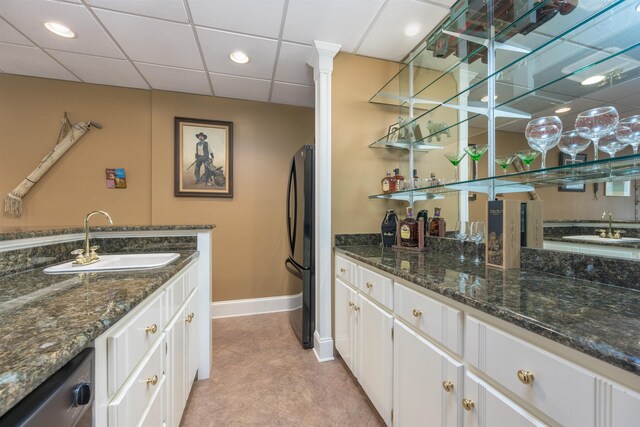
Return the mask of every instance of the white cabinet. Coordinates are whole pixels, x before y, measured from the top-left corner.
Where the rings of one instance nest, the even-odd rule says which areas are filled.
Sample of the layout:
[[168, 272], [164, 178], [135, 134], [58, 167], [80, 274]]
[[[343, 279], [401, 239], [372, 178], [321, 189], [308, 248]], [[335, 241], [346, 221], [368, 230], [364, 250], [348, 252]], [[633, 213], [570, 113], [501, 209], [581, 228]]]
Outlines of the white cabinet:
[[358, 375], [356, 365], [357, 356], [356, 351], [356, 339], [357, 311], [355, 308], [357, 294], [355, 290], [348, 286], [340, 279], [336, 279], [335, 284], [335, 346], [344, 361], [357, 379]]
[[427, 419], [429, 425], [448, 426], [459, 426], [461, 421], [461, 405], [464, 367], [462, 363], [450, 357], [443, 352], [413, 330], [396, 320], [394, 324], [394, 343], [393, 348], [394, 368], [393, 372], [394, 418], [394, 425], [406, 427], [417, 427], [424, 426]]
[[513, 402], [471, 373], [467, 372], [464, 379], [464, 396], [460, 403], [463, 407], [464, 413], [463, 423], [464, 427], [476, 427], [480, 426], [495, 427], [515, 427], [544, 426], [546, 425], [537, 419]]
[[611, 395], [611, 410], [602, 412], [611, 414], [611, 423], [609, 424], [606, 419], [601, 421], [601, 425], [615, 427], [627, 427], [640, 425], [640, 394], [616, 385], [613, 385]]
[[198, 367], [198, 322], [196, 318], [197, 296], [197, 288], [190, 296], [185, 308], [186, 342], [186, 358], [187, 362], [186, 367], [186, 389], [190, 390], [194, 381]]
[[359, 297], [358, 301], [359, 313], [359, 327], [358, 331], [359, 343], [359, 382], [373, 404], [387, 425], [391, 425], [393, 353], [392, 333], [393, 329], [393, 316], [363, 297]]
[[168, 344], [167, 351], [167, 373], [168, 377], [167, 391], [167, 421], [169, 426], [178, 426], [180, 422], [185, 404], [187, 399], [186, 384], [186, 359], [187, 355], [185, 351], [186, 345], [186, 327], [184, 319], [186, 309], [182, 308], [174, 317], [169, 324], [166, 330]]

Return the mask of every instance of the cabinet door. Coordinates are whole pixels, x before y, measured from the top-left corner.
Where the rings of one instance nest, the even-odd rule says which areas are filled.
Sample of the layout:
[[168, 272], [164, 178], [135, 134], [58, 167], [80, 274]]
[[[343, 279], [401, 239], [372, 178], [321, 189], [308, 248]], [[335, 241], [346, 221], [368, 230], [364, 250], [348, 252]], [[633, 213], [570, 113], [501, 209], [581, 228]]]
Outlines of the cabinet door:
[[169, 325], [166, 331], [168, 343], [167, 350], [167, 375], [168, 383], [167, 391], [168, 395], [167, 404], [168, 415], [167, 417], [168, 425], [178, 427], [186, 401], [186, 361], [185, 357], [186, 335], [185, 316], [186, 308], [183, 308]]
[[411, 427], [425, 425], [425, 420], [429, 420], [429, 424], [444, 426], [458, 426], [461, 422], [461, 411], [460, 400], [462, 396], [463, 374], [463, 365], [445, 354], [431, 343], [411, 329], [396, 320], [394, 326], [394, 425]]
[[464, 411], [464, 427], [490, 426], [495, 427], [546, 426], [541, 421], [535, 418], [518, 405], [507, 398], [474, 375], [466, 372], [464, 382], [464, 398], [467, 402], [467, 406]]
[[623, 427], [640, 425], [640, 395], [630, 390], [614, 385], [612, 389], [612, 395], [611, 399], [612, 403], [611, 412], [612, 418], [611, 427]]
[[356, 359], [355, 350], [355, 335], [356, 313], [354, 308], [356, 301], [356, 292], [340, 280], [336, 278], [335, 283], [335, 334], [336, 338], [335, 345], [337, 350], [340, 354], [346, 364], [357, 378], [358, 376], [355, 364]]
[[186, 384], [186, 397], [188, 397], [195, 378], [198, 367], [198, 319], [195, 318], [196, 314], [197, 296], [197, 288], [188, 301], [186, 308], [186, 317], [185, 317], [187, 341], [186, 346], [187, 371]]
[[359, 373], [359, 381], [367, 395], [387, 425], [391, 425], [393, 354], [393, 344], [392, 340], [393, 316], [382, 309], [364, 297], [358, 296], [356, 304], [356, 311], [360, 317], [358, 318], [359, 326], [357, 335], [358, 339], [359, 349], [356, 353], [360, 356], [358, 366]]

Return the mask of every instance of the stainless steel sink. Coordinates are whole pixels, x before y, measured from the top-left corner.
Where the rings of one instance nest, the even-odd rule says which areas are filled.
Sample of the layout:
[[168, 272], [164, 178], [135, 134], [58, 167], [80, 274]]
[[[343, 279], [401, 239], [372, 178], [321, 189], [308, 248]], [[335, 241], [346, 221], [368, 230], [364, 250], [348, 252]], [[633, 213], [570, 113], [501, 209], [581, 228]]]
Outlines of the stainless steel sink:
[[614, 243], [623, 243], [636, 242], [640, 242], [640, 238], [629, 238], [623, 237], [618, 239], [610, 238], [603, 238], [598, 236], [592, 235], [577, 235], [575, 236], [563, 236], [563, 239], [578, 240], [589, 242]]
[[50, 274], [75, 273], [88, 272], [133, 270], [150, 269], [162, 267], [179, 258], [180, 254], [176, 253], [150, 253], [148, 254], [132, 254], [110, 255], [101, 255], [99, 261], [85, 265], [74, 265], [72, 261], [45, 268], [44, 272]]

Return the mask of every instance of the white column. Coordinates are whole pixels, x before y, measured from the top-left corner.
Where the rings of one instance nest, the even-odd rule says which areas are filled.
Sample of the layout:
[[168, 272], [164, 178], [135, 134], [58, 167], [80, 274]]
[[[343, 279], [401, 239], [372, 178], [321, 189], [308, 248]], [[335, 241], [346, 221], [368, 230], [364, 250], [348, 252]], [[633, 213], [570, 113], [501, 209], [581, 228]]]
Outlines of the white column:
[[314, 69], [315, 93], [315, 288], [315, 318], [314, 351], [319, 361], [326, 361], [333, 360], [333, 347], [331, 314], [332, 312], [332, 264], [331, 241], [332, 237], [331, 216], [331, 76], [333, 68], [333, 59], [342, 46], [336, 44], [314, 41], [314, 50], [309, 63]]

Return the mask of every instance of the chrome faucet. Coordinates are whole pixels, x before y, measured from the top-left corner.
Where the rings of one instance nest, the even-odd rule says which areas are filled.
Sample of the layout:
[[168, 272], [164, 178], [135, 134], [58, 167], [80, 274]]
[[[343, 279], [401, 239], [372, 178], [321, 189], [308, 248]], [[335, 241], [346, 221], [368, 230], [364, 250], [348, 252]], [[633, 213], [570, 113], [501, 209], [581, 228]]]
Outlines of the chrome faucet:
[[82, 249], [77, 249], [71, 252], [73, 255], [77, 255], [73, 265], [77, 266], [90, 264], [98, 261], [99, 257], [96, 251], [100, 246], [90, 246], [89, 241], [89, 218], [97, 214], [101, 214], [107, 218], [110, 225], [113, 225], [113, 221], [108, 213], [104, 211], [96, 210], [87, 214], [84, 219], [84, 241]]

